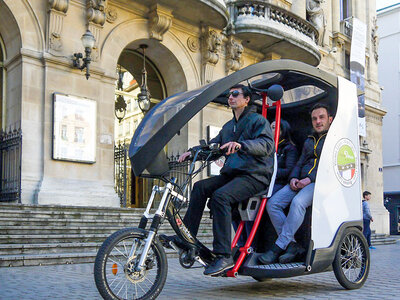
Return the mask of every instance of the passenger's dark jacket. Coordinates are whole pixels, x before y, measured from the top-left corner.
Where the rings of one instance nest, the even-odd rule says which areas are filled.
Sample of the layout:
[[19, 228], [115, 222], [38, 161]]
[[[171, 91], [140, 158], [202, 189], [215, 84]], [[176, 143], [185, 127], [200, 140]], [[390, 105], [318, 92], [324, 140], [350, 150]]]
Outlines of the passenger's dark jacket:
[[275, 184], [286, 185], [288, 182], [289, 176], [291, 172], [295, 166], [298, 159], [299, 158], [298, 153], [296, 146], [287, 140], [281, 140], [278, 145], [277, 155], [278, 167], [276, 177]]
[[325, 133], [320, 137], [316, 134], [311, 135], [305, 140], [301, 155], [296, 165], [292, 171], [289, 177], [289, 182], [292, 178], [303, 179], [309, 176], [311, 182], [315, 182], [316, 178], [317, 170], [319, 162], [322, 149], [327, 133]]
[[[219, 143], [221, 146], [226, 143], [231, 141], [235, 141], [241, 144], [241, 149], [236, 153], [226, 156], [226, 161], [220, 173], [230, 176], [244, 175], [248, 175], [268, 185], [270, 181], [273, 171], [273, 154], [275, 150], [272, 134], [269, 122], [258, 113], [253, 112], [251, 108], [246, 108], [239, 118], [237, 123], [235, 117], [226, 123], [216, 137], [210, 140], [210, 143]], [[240, 132], [240, 136], [235, 140], [235, 132]]]

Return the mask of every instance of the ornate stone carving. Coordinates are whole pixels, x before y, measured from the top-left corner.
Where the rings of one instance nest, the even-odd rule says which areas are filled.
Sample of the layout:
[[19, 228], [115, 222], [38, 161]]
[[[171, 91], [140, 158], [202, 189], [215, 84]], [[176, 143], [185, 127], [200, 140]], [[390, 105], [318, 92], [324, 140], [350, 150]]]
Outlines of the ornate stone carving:
[[172, 23], [172, 18], [173, 18], [171, 10], [158, 4], [154, 4], [150, 10], [148, 18], [149, 18], [149, 25], [150, 37], [155, 39], [161, 41], [163, 40], [163, 36], [169, 29]]
[[307, 20], [315, 26], [318, 31], [319, 35], [318, 39], [317, 44], [321, 46], [324, 46], [324, 37], [326, 29], [327, 23], [324, 13], [323, 8], [322, 10], [321, 4], [325, 1], [323, 0], [307, 0], [306, 5], [306, 10]]
[[231, 71], [236, 71], [240, 69], [241, 65], [241, 56], [244, 50], [242, 44], [237, 41], [232, 37], [234, 36], [230, 36], [228, 39], [226, 46], [226, 70], [228, 74]]
[[209, 63], [214, 65], [218, 62], [219, 58], [219, 54], [221, 47], [222, 41], [222, 37], [217, 31], [207, 28], [203, 29], [202, 40], [202, 51], [203, 63]]
[[199, 50], [200, 46], [199, 40], [196, 38], [192, 36], [190, 36], [187, 40], [187, 45], [190, 51], [195, 52], [197, 52]]
[[98, 61], [100, 56], [99, 50], [99, 46], [100, 35], [102, 27], [103, 26], [99, 25], [91, 23], [92, 24], [89, 24], [88, 28], [92, 33], [95, 38], [95, 42], [91, 55], [92, 61]]
[[114, 23], [118, 16], [117, 11], [116, 9], [109, 7], [107, 7], [105, 11], [106, 15], [106, 21], [110, 23]]
[[49, 5], [50, 9], [53, 9], [60, 12], [66, 13], [68, 9], [69, 5], [69, 0], [49, 0]]
[[97, 24], [103, 26], [105, 22], [106, 18], [106, 14], [105, 12], [107, 5], [107, 1], [109, 0], [87, 0], [87, 19], [89, 23], [92, 23]]
[[208, 27], [202, 27], [201, 43], [202, 63], [202, 70], [201, 72], [202, 84], [210, 83], [213, 79], [213, 73], [215, 65], [219, 62], [219, 55], [221, 48], [222, 41], [223, 39], [221, 34], [215, 30]]
[[47, 33], [46, 37], [48, 50], [61, 51], [63, 47], [61, 33], [62, 35], [63, 21], [69, 6], [69, 0], [48, 0], [49, 7], [47, 25]]
[[377, 23], [377, 19], [375, 16], [372, 21], [371, 37], [372, 49], [374, 53], [374, 57], [376, 62], [378, 62], [379, 56], [378, 54], [379, 40], [377, 32], [378, 28]]

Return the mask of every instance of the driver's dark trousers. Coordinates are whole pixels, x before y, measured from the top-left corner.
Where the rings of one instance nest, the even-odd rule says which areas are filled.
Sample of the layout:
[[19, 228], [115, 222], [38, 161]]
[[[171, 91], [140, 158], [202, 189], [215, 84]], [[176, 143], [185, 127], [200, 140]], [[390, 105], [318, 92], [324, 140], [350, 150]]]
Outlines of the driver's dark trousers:
[[267, 188], [265, 184], [247, 175], [232, 177], [224, 175], [220, 175], [202, 180], [195, 183], [192, 190], [190, 203], [183, 221], [190, 231], [192, 235], [196, 236], [198, 232], [199, 226], [206, 203], [208, 198], [210, 198], [211, 209], [213, 216], [213, 231], [214, 235], [213, 248], [214, 252], [218, 254], [231, 255], [231, 224], [232, 220], [231, 211], [231, 205], [235, 203], [244, 201]]

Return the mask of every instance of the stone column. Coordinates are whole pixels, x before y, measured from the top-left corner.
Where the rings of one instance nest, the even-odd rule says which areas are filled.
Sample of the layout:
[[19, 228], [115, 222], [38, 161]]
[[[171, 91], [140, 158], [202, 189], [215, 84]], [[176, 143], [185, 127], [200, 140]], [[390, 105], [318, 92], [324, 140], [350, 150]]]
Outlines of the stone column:
[[306, 19], [306, 0], [294, 0], [291, 7], [291, 11], [297, 15], [304, 19]]
[[340, 3], [341, 2], [332, 0], [331, 4], [332, 6], [332, 32], [340, 32]]

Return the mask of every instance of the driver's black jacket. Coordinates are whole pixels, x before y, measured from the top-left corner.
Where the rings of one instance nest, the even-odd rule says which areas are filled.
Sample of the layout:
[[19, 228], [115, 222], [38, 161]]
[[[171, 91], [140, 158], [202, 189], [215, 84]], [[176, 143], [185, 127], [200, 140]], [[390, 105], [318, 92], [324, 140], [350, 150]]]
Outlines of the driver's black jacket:
[[269, 122], [259, 114], [254, 112], [252, 108], [247, 107], [240, 116], [237, 122], [235, 116], [224, 125], [218, 135], [209, 141], [209, 143], [219, 143], [221, 146], [228, 142], [235, 141], [241, 144], [241, 148], [238, 152], [226, 156], [226, 160], [224, 165], [220, 172], [221, 174], [229, 176], [248, 175], [265, 184], [268, 185], [272, 176], [273, 170], [273, 154], [275, 150], [272, 133]]

